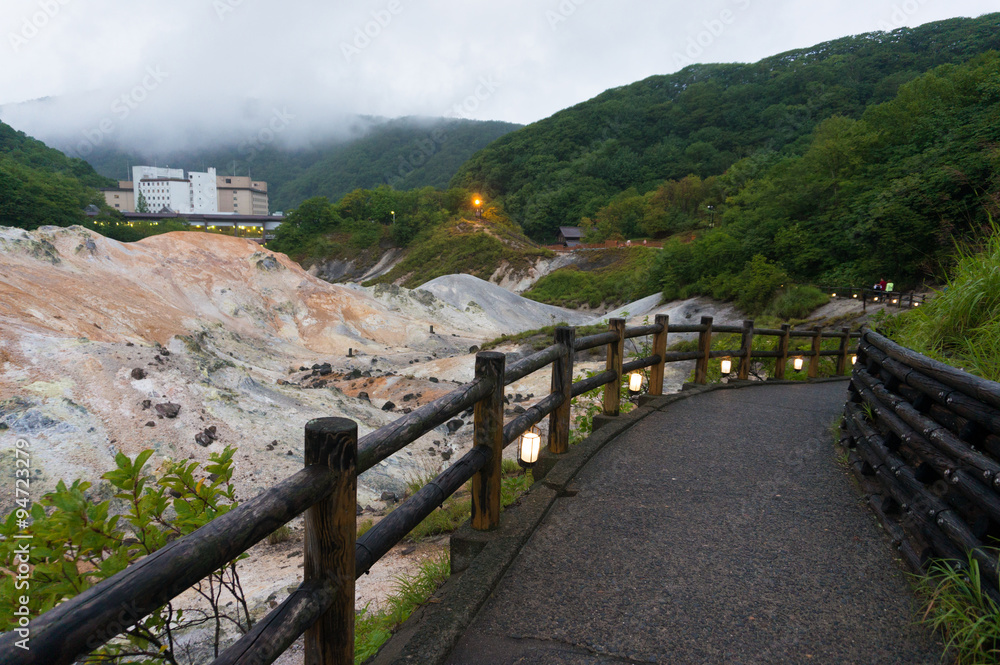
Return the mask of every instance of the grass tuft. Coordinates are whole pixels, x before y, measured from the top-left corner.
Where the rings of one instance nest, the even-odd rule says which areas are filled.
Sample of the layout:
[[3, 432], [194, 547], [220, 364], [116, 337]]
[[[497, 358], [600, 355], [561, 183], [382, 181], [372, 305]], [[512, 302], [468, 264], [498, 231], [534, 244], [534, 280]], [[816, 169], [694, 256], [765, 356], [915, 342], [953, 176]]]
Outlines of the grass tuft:
[[425, 561], [417, 574], [412, 577], [396, 577], [393, 591], [380, 609], [373, 611], [367, 606], [357, 614], [355, 621], [355, 663], [360, 664], [375, 654], [401, 624], [419, 607], [427, 601], [440, 585], [446, 581], [450, 575], [450, 559], [445, 555], [439, 558]]
[[932, 563], [927, 574], [918, 578], [917, 591], [924, 598], [922, 621], [944, 635], [947, 649], [953, 654], [957, 665], [986, 665], [1000, 663], [1000, 609], [984, 591], [978, 562], [970, 556], [968, 567], [959, 567], [948, 561], [940, 560]]
[[267, 536], [267, 542], [272, 545], [275, 545], [290, 540], [292, 535], [292, 529], [287, 525], [283, 525]]

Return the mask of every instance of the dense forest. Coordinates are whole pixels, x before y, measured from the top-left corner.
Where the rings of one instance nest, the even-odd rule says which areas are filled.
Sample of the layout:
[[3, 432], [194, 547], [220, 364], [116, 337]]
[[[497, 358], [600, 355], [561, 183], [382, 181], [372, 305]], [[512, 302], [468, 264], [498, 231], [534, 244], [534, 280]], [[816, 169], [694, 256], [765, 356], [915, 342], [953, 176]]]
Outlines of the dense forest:
[[[501, 138], [474, 156], [454, 178], [452, 185], [481, 190], [489, 199], [499, 200], [530, 237], [543, 242], [554, 238], [558, 225], [577, 224], [584, 218], [601, 221], [601, 211], [624, 191], [644, 195], [662, 186], [664, 180], [682, 181], [689, 176], [701, 180], [721, 175], [740, 160], [751, 158], [759, 164], [778, 156], [801, 155], [809, 148], [814, 130], [829, 117], [858, 120], [869, 106], [893, 100], [900, 86], [939, 65], [961, 63], [1000, 45], [1000, 13], [973, 19], [954, 19], [912, 28], [849, 37], [767, 58], [753, 64], [700, 64], [610, 91]], [[698, 209], [669, 210], [678, 220], [699, 221], [714, 215], [706, 206], [723, 202], [721, 192], [700, 199]], [[662, 228], [650, 229], [667, 236], [674, 225], [661, 220]]]
[[444, 189], [466, 159], [496, 139], [520, 127], [512, 123], [439, 118], [403, 118], [394, 120], [368, 119], [355, 130], [360, 135], [353, 139], [319, 142], [306, 147], [286, 148], [278, 141], [260, 145], [244, 144], [153, 155], [99, 146], [87, 159], [101, 174], [125, 180], [129, 165], [151, 163], [198, 171], [214, 166], [220, 174], [252, 175], [255, 179], [268, 181], [271, 211], [288, 211], [308, 199], [321, 195], [335, 201], [352, 191], [388, 185], [397, 190], [420, 189], [427, 186]]
[[0, 122], [0, 225], [32, 229], [47, 224], [62, 226], [82, 223], [86, 218], [82, 209], [91, 204], [103, 205], [104, 197], [95, 189], [115, 184], [96, 173], [88, 163], [79, 159], [70, 159], [60, 152]]

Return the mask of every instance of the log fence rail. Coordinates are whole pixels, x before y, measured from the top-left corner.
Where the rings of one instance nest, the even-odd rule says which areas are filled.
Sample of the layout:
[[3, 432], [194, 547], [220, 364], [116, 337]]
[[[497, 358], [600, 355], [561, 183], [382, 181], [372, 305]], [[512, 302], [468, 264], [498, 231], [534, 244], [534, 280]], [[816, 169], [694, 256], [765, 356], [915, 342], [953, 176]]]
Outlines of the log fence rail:
[[[784, 378], [786, 365], [793, 355], [810, 359], [808, 375], [815, 378], [821, 356], [837, 357], [837, 371], [846, 372], [851, 339], [861, 335], [845, 328], [838, 332], [754, 328], [752, 320], [737, 326], [714, 326], [712, 317], [703, 317], [699, 325], [670, 325], [667, 315], [657, 315], [654, 324], [626, 329], [625, 319], [610, 319], [608, 332], [577, 338], [575, 328], [557, 328], [553, 345], [508, 365], [503, 353], [477, 353], [475, 379], [452, 392], [359, 439], [355, 422], [340, 418], [320, 418], [305, 425], [305, 468], [189, 535], [172, 542], [119, 573], [59, 605], [30, 622], [31, 651], [15, 648], [16, 632], [0, 634], [0, 665], [67, 665], [109, 641], [130, 626], [121, 617], [142, 618], [232, 560], [298, 515], [305, 513], [304, 582], [214, 661], [213, 665], [263, 665], [273, 662], [304, 633], [307, 663], [342, 665], [353, 662], [354, 582], [467, 481], [473, 481], [472, 526], [481, 530], [496, 528], [500, 517], [500, 471], [502, 450], [548, 415], [550, 454], [567, 453], [572, 398], [603, 387], [603, 412], [612, 416], [619, 414], [622, 379], [630, 372], [650, 369], [649, 395], [662, 395], [665, 362], [696, 361], [695, 382], [706, 383], [710, 360], [728, 356], [740, 360], [738, 378], [747, 378], [752, 359], [775, 359], [775, 378]], [[474, 444], [472, 449], [360, 537], [356, 538], [356, 477], [472, 406], [474, 410]], [[503, 422], [503, 387], [552, 365], [551, 393], [507, 423]], [[572, 382], [575, 353], [606, 346], [606, 369], [592, 377]], [[651, 355], [624, 362], [625, 340], [652, 335]], [[698, 334], [697, 351], [667, 351], [668, 334]], [[712, 350], [712, 334], [740, 334], [740, 349], [726, 351]], [[776, 336], [777, 351], [754, 349], [754, 341]], [[794, 351], [790, 345], [793, 338], [811, 339], [811, 348]], [[839, 342], [838, 349], [821, 349], [824, 338]]]
[[931, 559], [951, 559], [959, 567], [967, 566], [969, 555], [978, 561], [983, 577], [983, 590], [999, 603], [1000, 568], [995, 541], [1000, 535], [1000, 385], [926, 357], [897, 344], [875, 331], [866, 330], [862, 335], [841, 428], [850, 467], [867, 496], [869, 504], [905, 560], [916, 570], [925, 570]]

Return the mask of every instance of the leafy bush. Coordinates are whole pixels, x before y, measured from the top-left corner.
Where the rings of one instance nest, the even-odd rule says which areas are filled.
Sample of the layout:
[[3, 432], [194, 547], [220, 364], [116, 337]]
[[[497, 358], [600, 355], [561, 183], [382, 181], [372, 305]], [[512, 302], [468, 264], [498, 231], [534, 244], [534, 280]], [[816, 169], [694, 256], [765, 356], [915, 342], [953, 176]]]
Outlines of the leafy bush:
[[[95, 492], [88, 481], [77, 480], [68, 486], [63, 482], [28, 508], [26, 500], [0, 523], [0, 566], [15, 571], [20, 561], [15, 534], [30, 534], [32, 543], [27, 563], [32, 569], [28, 609], [34, 617], [125, 569], [129, 564], [164, 547], [169, 541], [190, 533], [237, 506], [232, 477], [234, 448], [228, 447], [223, 452], [210, 454], [209, 463], [202, 469], [197, 461], [166, 462], [162, 474], [153, 476], [145, 467], [153, 451], [143, 451], [134, 460], [119, 452], [115, 459], [117, 468], [101, 476], [108, 484]], [[200, 626], [214, 627], [216, 656], [223, 627], [234, 627], [245, 633], [252, 623], [235, 564], [242, 555], [192, 588], [204, 602], [200, 607], [178, 607], [172, 601], [130, 626], [120, 626], [123, 634], [93, 652], [87, 662], [126, 663], [141, 658], [143, 663], [180, 663], [178, 637], [185, 630]], [[25, 593], [16, 589], [14, 576], [6, 575], [0, 583], [0, 630], [11, 630], [17, 623], [14, 598]], [[107, 492], [115, 499], [96, 500]], [[30, 525], [24, 528], [23, 521], [30, 515]]]
[[809, 316], [813, 311], [829, 302], [829, 296], [815, 287], [809, 286], [800, 286], [796, 285], [787, 288], [778, 293], [767, 307], [767, 314], [784, 321], [795, 319], [803, 319]]
[[657, 287], [651, 285], [650, 274], [657, 250], [644, 247], [633, 247], [626, 249], [610, 250], [605, 253], [615, 259], [610, 265], [594, 270], [583, 270], [576, 266], [559, 269], [541, 278], [524, 296], [536, 301], [564, 307], [598, 307], [603, 303], [608, 305], [627, 303], [657, 292]]

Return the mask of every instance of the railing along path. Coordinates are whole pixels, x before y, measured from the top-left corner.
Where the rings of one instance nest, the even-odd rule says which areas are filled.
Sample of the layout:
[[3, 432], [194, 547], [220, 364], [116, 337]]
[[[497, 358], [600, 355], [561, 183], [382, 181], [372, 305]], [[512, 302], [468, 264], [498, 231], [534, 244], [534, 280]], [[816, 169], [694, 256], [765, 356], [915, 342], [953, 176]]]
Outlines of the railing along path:
[[[794, 331], [787, 324], [778, 329], [755, 329], [751, 320], [740, 326], [713, 326], [712, 317], [703, 317], [699, 325], [669, 325], [668, 316], [658, 315], [652, 325], [626, 329], [625, 319], [610, 319], [608, 332], [577, 338], [575, 328], [557, 328], [552, 346], [507, 366], [503, 353], [481, 352], [476, 357], [474, 380], [359, 440], [355, 422], [340, 418], [313, 419], [305, 427], [305, 468], [270, 489], [29, 622], [31, 651], [16, 648], [17, 632], [0, 634], [0, 665], [65, 665], [102, 646], [128, 627], [228, 563], [296, 516], [305, 513], [304, 577], [301, 585], [214, 661], [212, 665], [264, 665], [275, 660], [304, 633], [307, 664], [340, 665], [354, 662], [354, 582], [446, 499], [472, 479], [472, 526], [481, 531], [499, 525], [502, 450], [548, 415], [548, 451], [555, 456], [569, 451], [571, 398], [604, 386], [603, 413], [614, 417], [620, 413], [621, 380], [626, 373], [649, 368], [649, 394], [662, 395], [665, 363], [695, 360], [695, 382], [706, 383], [712, 358], [731, 357], [738, 361], [737, 377], [747, 379], [752, 359], [775, 359], [775, 378], [782, 379], [790, 357], [809, 358], [808, 376], [817, 376], [821, 356], [835, 357], [837, 374], [846, 373], [853, 334], [845, 327], [840, 332]], [[474, 447], [362, 536], [356, 539], [357, 476], [472, 406], [474, 410]], [[551, 365], [551, 393], [505, 425], [503, 419], [504, 387]], [[606, 371], [573, 383], [575, 353], [606, 346]], [[625, 363], [624, 350], [627, 339], [652, 335], [651, 355]], [[667, 352], [668, 333], [698, 333], [697, 351]], [[726, 351], [711, 350], [713, 333], [740, 334], [740, 348]], [[754, 337], [778, 337], [776, 351], [753, 349]], [[810, 339], [810, 350], [791, 351], [792, 338]], [[840, 339], [839, 349], [821, 349], [822, 339]], [[956, 469], [965, 484], [973, 483], [966, 465]], [[990, 462], [989, 473], [1000, 472], [1000, 465]], [[969, 460], [980, 459], [968, 450]]]
[[977, 561], [984, 578], [983, 590], [999, 602], [1000, 569], [995, 546], [985, 547], [1000, 535], [1000, 385], [926, 357], [897, 344], [874, 331], [863, 332], [842, 427], [843, 441], [849, 449], [849, 460], [872, 508], [904, 558], [917, 570], [923, 570], [931, 559], [952, 559], [958, 567], [967, 566], [969, 554]]

